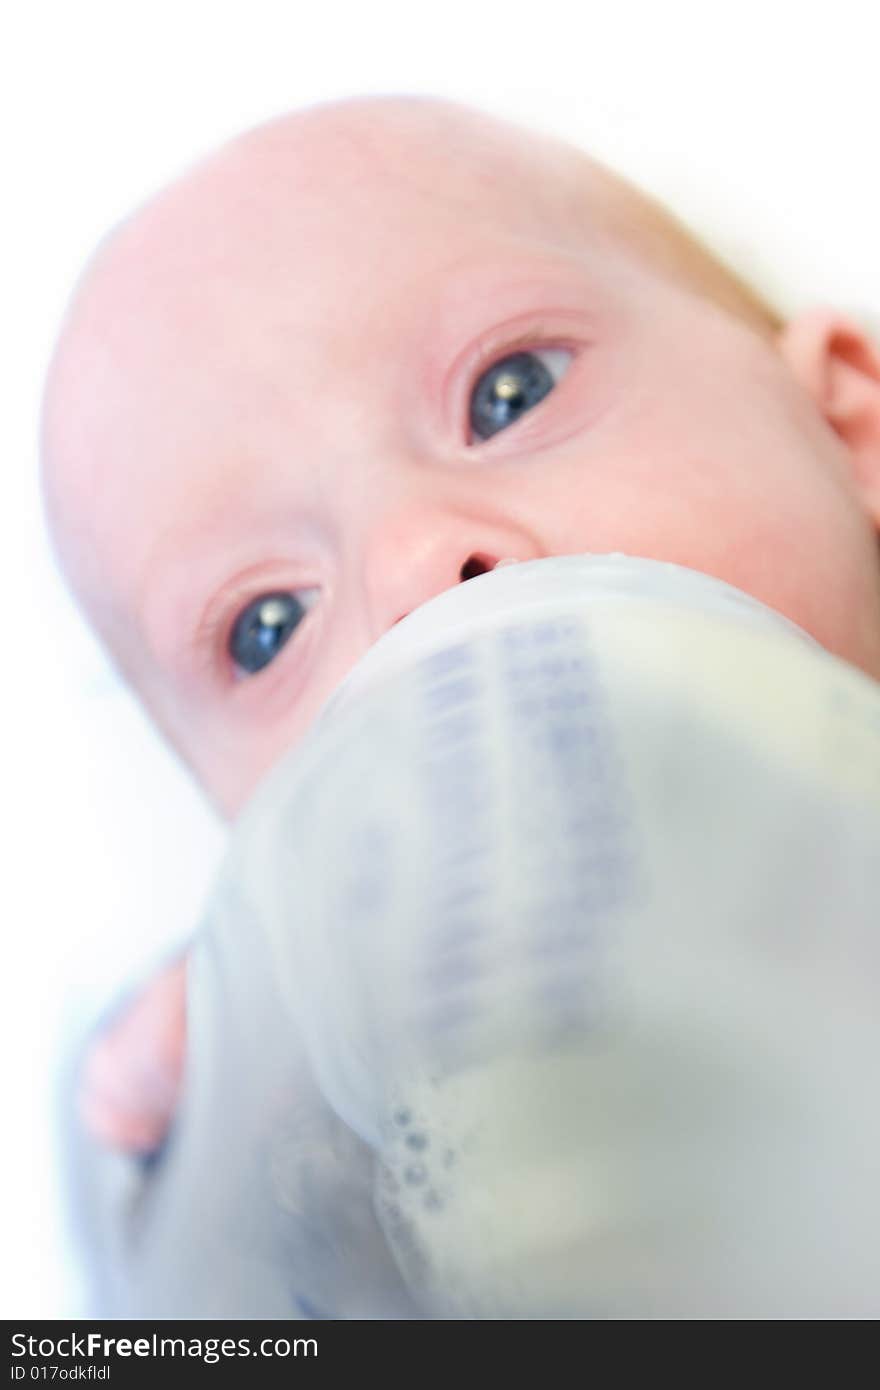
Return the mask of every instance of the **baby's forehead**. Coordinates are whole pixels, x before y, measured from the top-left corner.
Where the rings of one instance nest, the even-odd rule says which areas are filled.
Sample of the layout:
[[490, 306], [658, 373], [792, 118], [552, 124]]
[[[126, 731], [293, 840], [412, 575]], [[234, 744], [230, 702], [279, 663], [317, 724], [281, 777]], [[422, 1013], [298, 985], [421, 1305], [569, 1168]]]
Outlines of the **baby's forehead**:
[[[354, 241], [374, 227], [388, 234], [385, 253], [399, 253], [410, 220], [419, 221], [419, 214], [468, 216], [474, 226], [498, 219], [541, 236], [570, 212], [574, 193], [588, 191], [593, 210], [599, 214], [603, 194], [611, 187], [610, 176], [578, 149], [448, 102], [400, 100], [343, 103], [306, 111], [241, 136], [191, 168], [129, 216], [103, 244], [104, 260], [113, 261], [117, 242], [121, 244], [120, 269], [124, 273], [126, 243], [142, 254], [161, 255], [165, 241], [183, 251], [201, 237], [200, 251], [227, 256], [231, 272], [240, 269], [250, 245], [255, 253], [275, 249], [275, 235], [294, 236], [289, 255], [322, 246], [302, 247], [298, 238], [328, 225], [350, 230]], [[578, 208], [579, 231], [584, 236], [588, 227]]]
[[[347, 327], [364, 311], [378, 327], [397, 297], [414, 296], [436, 276], [447, 276], [454, 296], [456, 266], [474, 257], [501, 234], [516, 238], [524, 252], [564, 241], [584, 243], [583, 225], [572, 239], [561, 229], [568, 203], [555, 175], [571, 165], [549, 144], [559, 168], [554, 171], [539, 141], [534, 149], [498, 123], [441, 103], [398, 107], [379, 103], [370, 120], [356, 110], [309, 113], [233, 141], [134, 213], [102, 245], [79, 283], [62, 329], [46, 395], [47, 416], [57, 407], [74, 407], [98, 375], [124, 365], [128, 381], [144, 375], [168, 353], [184, 366], [188, 352], [200, 356], [207, 341], [235, 339], [241, 366], [261, 365], [256, 343], [238, 336], [284, 320], [290, 337], [301, 327], [345, 343]], [[73, 378], [77, 390], [66, 397], [60, 386]], [[524, 180], [542, 184], [523, 197]]]
[[[88, 431], [96, 460], [107, 450], [101, 438], [122, 427], [149, 434], [162, 416], [177, 413], [184, 433], [198, 435], [203, 421], [246, 414], [257, 434], [278, 395], [278, 357], [288, 364], [290, 387], [307, 400], [329, 364], [366, 370], [365, 355], [408, 356], [407, 329], [417, 330], [430, 351], [432, 339], [445, 351], [444, 326], [467, 329], [469, 320], [505, 312], [504, 287], [539, 281], [568, 258], [588, 258], [585, 238], [571, 238], [542, 215], [540, 201], [513, 197], [502, 178], [481, 193], [441, 160], [434, 176], [417, 182], [378, 159], [356, 173], [347, 167], [353, 151], [322, 139], [309, 149], [305, 171], [291, 189], [268, 177], [267, 159], [289, 170], [276, 150], [237, 151], [134, 216], [87, 274], [75, 298], [46, 393], [47, 434], [63, 415], [68, 435]], [[331, 166], [318, 181], [319, 151]]]
[[[418, 117], [367, 120], [315, 118], [242, 137], [147, 203], [121, 225], [89, 265], [71, 301], [47, 383], [44, 418], [50, 438], [58, 415], [94, 426], [109, 406], [109, 384], [117, 402], [126, 400], [130, 383], [150, 396], [148, 377], [169, 357], [185, 376], [188, 357], [235, 337], [236, 359], [253, 375], [261, 364], [256, 338], [261, 327], [284, 319], [291, 339], [300, 325], [345, 344], [347, 326], [366, 308], [377, 327], [396, 296], [411, 296], [473, 255], [502, 231], [516, 237], [523, 248], [547, 246], [551, 220], [547, 197], [522, 196], [522, 178], [536, 174], [536, 159], [490, 121], [414, 104]], [[252, 340], [237, 340], [253, 324]], [[462, 122], [472, 137], [464, 142]]]

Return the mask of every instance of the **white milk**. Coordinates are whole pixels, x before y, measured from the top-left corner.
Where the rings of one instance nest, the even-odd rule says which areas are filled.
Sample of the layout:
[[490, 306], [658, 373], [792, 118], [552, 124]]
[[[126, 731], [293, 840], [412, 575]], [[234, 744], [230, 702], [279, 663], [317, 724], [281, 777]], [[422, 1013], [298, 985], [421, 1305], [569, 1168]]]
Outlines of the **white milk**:
[[880, 1118], [875, 1082], [880, 1056], [880, 685], [828, 653], [783, 617], [724, 583], [674, 565], [619, 556], [569, 556], [505, 567], [438, 596], [384, 635], [339, 687], [306, 740], [267, 776], [240, 821], [190, 972], [191, 1043], [185, 1105], [163, 1165], [144, 1192], [137, 1241], [115, 1256], [118, 1316], [541, 1317], [853, 1317], [880, 1313]]

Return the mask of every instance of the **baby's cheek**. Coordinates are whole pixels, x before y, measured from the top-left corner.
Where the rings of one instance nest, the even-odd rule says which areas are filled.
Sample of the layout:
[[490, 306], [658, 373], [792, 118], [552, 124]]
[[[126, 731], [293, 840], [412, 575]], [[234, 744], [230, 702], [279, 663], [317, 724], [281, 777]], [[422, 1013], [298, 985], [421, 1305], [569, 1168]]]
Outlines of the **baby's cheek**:
[[295, 705], [291, 694], [276, 712], [255, 702], [247, 722], [237, 718], [232, 728], [227, 728], [220, 749], [208, 748], [191, 766], [218, 813], [229, 822], [239, 814], [263, 777], [284, 755], [303, 741], [318, 718], [324, 699], [310, 701], [309, 708], [304, 710]]

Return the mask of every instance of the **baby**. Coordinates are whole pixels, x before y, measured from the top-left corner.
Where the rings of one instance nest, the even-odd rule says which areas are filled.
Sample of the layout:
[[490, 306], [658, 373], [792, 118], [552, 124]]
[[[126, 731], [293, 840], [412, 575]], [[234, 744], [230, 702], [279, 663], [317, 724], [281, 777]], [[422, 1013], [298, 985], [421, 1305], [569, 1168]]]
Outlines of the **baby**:
[[[283, 117], [235, 139], [130, 216], [98, 249], [72, 296], [47, 376], [42, 435], [44, 494], [58, 554], [80, 603], [152, 717], [224, 817], [234, 817], [264, 772], [305, 733], [334, 688], [377, 638], [418, 605], [506, 559], [616, 551], [678, 563], [729, 582], [789, 617], [833, 653], [880, 681], [880, 354], [857, 325], [831, 310], [814, 309], [785, 324], [658, 205], [577, 149], [445, 100], [396, 95], [326, 103]], [[175, 1109], [185, 1048], [185, 958], [163, 972], [96, 1042], [82, 1078], [81, 1110], [96, 1136], [124, 1150], [149, 1151], [160, 1143]]]

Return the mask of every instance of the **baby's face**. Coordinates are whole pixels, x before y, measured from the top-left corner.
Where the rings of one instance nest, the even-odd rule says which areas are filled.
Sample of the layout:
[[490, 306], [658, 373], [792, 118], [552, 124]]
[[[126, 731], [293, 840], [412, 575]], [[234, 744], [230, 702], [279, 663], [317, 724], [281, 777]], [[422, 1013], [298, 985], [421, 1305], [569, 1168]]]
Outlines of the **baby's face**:
[[617, 551], [679, 563], [730, 582], [794, 620], [826, 647], [880, 679], [880, 599], [876, 529], [846, 450], [784, 355], [708, 302], [637, 266], [609, 240], [567, 222], [540, 182], [472, 177], [453, 141], [408, 165], [399, 145], [305, 122], [295, 143], [241, 140], [130, 221], [98, 263], [73, 314], [49, 399], [46, 440], [64, 460], [56, 482], [69, 562], [91, 613], [157, 721], [224, 814], [235, 813], [267, 767], [304, 734], [339, 681], [389, 626], [442, 591], [494, 566], [497, 559]]

